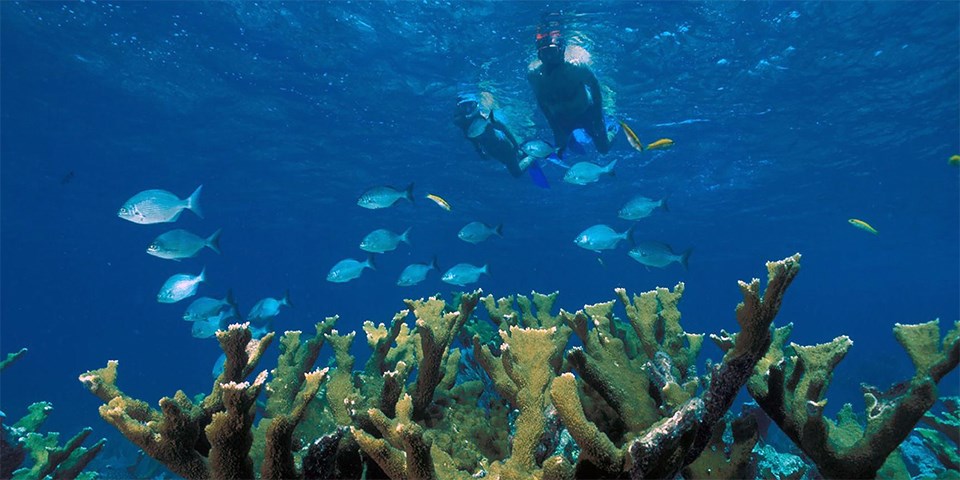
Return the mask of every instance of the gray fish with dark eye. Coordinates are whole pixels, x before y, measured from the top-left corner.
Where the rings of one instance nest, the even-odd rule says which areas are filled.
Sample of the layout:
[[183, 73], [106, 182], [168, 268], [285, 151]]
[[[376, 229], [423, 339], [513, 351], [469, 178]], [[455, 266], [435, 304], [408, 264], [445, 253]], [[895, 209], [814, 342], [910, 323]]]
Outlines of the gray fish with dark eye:
[[476, 221], [464, 226], [458, 233], [458, 238], [467, 242], [476, 244], [489, 238], [490, 236], [495, 235], [502, 237], [502, 224], [498, 224], [495, 228], [482, 222]]
[[386, 208], [391, 206], [400, 199], [405, 199], [413, 203], [413, 190], [414, 184], [410, 183], [406, 189], [402, 191], [390, 186], [382, 186], [374, 187], [369, 189], [361, 195], [357, 202], [359, 206], [369, 209], [377, 209]]
[[221, 230], [219, 229], [205, 239], [183, 229], [175, 229], [159, 235], [147, 248], [147, 253], [160, 258], [175, 260], [194, 257], [205, 247], [209, 248], [220, 255], [219, 241]]
[[644, 196], [638, 195], [627, 202], [618, 212], [618, 217], [628, 220], [639, 220], [652, 214], [653, 211], [659, 208], [665, 212], [669, 211], [666, 203], [666, 199], [654, 200]]
[[401, 235], [386, 229], [378, 229], [371, 232], [364, 237], [360, 244], [360, 248], [365, 251], [373, 253], [383, 253], [394, 250], [402, 242], [411, 245], [408, 236], [411, 228], [407, 228]]
[[433, 270], [440, 270], [435, 256], [430, 264], [425, 264], [417, 263], [408, 265], [401, 273], [397, 282], [397, 286], [412, 286], [418, 284], [424, 280], [429, 272]]
[[617, 160], [615, 159], [603, 167], [591, 162], [579, 162], [571, 166], [564, 175], [563, 180], [568, 183], [579, 185], [588, 185], [586, 184], [597, 182], [602, 175], [614, 175], [614, 170]]
[[344, 283], [360, 277], [364, 269], [369, 268], [373, 270], [376, 269], [371, 255], [367, 260], [362, 262], [354, 259], [345, 259], [340, 261], [331, 268], [326, 278], [329, 281], [335, 283]]
[[286, 291], [284, 295], [281, 299], [276, 299], [271, 297], [267, 297], [258, 301], [247, 315], [247, 320], [261, 320], [272, 318], [278, 315], [281, 307], [284, 306], [292, 306], [289, 299], [289, 291]]
[[132, 222], [142, 224], [164, 223], [176, 221], [184, 209], [189, 209], [202, 219], [203, 217], [199, 202], [199, 196], [202, 188], [201, 184], [188, 198], [182, 200], [173, 193], [163, 190], [156, 189], [143, 191], [135, 195], [125, 202], [118, 212], [119, 217]]
[[617, 232], [609, 226], [604, 224], [599, 224], [588, 228], [580, 233], [574, 240], [575, 244], [588, 250], [599, 252], [603, 250], [614, 249], [621, 240], [629, 240], [632, 231], [632, 227], [621, 233]]
[[478, 281], [481, 274], [489, 274], [488, 268], [486, 264], [481, 267], [466, 263], [461, 263], [452, 267], [445, 272], [441, 279], [443, 282], [459, 286], [465, 286]]
[[225, 309], [236, 309], [236, 305], [231, 291], [228, 291], [224, 299], [217, 299], [209, 297], [201, 297], [194, 300], [187, 308], [183, 316], [183, 320], [192, 322], [196, 321], [200, 321], [216, 315]]
[[528, 155], [540, 159], [544, 159], [556, 152], [556, 148], [555, 148], [543, 140], [530, 140], [521, 145], [521, 150]]
[[681, 254], [676, 254], [670, 246], [660, 242], [649, 241], [639, 243], [632, 249], [627, 254], [641, 264], [651, 267], [662, 268], [675, 262], [680, 263], [686, 271], [688, 265], [688, 260], [693, 248], [688, 249]]
[[205, 280], [205, 267], [199, 274], [195, 276], [187, 274], [176, 274], [168, 278], [157, 294], [157, 300], [161, 303], [175, 303], [186, 298], [188, 298], [196, 294], [199, 284]]

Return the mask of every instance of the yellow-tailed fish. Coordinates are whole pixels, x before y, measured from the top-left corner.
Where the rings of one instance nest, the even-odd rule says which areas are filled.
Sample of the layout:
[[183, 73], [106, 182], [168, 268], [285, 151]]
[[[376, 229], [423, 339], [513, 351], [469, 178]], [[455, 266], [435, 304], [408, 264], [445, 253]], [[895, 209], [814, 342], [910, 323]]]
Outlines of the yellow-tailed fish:
[[852, 218], [848, 220], [850, 224], [858, 228], [866, 231], [876, 235], [878, 231], [866, 222], [855, 218]]
[[444, 199], [439, 196], [433, 194], [429, 194], [425, 197], [435, 202], [439, 206], [445, 210], [450, 211], [451, 207], [449, 203]]
[[948, 164], [952, 166], [960, 166], [960, 155], [952, 155], [948, 160]]
[[671, 139], [667, 138], [663, 138], [658, 140], [647, 145], [645, 148], [647, 150], [666, 149], [671, 147], [675, 144]]
[[639, 151], [643, 151], [644, 148], [639, 138], [629, 126], [624, 122], [620, 120], [620, 124], [624, 131], [628, 141], [632, 147]]

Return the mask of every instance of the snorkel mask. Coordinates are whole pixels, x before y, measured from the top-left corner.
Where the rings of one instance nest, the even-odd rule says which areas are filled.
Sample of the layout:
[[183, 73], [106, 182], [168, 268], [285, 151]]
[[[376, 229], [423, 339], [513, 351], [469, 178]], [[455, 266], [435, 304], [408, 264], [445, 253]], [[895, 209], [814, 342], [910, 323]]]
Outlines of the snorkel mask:
[[537, 48], [537, 55], [541, 62], [546, 65], [558, 65], [564, 61], [565, 47], [565, 42], [559, 30], [552, 30], [546, 33], [538, 33], [536, 42]]

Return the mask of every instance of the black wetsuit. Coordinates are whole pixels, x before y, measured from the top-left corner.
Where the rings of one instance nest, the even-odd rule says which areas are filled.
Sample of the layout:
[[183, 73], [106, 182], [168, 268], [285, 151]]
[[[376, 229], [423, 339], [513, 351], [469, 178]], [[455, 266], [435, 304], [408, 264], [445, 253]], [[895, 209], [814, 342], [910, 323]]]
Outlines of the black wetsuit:
[[492, 112], [487, 120], [488, 124], [483, 132], [473, 138], [468, 137], [468, 132], [472, 124], [482, 117], [480, 112], [475, 103], [467, 102], [461, 102], [458, 106], [453, 118], [454, 124], [462, 130], [466, 138], [471, 141], [479, 155], [484, 158], [491, 157], [503, 164], [514, 177], [519, 177], [523, 173], [518, 164], [524, 155], [517, 141], [505, 124], [496, 119]]
[[534, 91], [539, 107], [546, 117], [554, 133], [555, 143], [558, 149], [558, 154], [562, 157], [573, 131], [580, 128], [584, 129], [592, 139], [598, 151], [602, 154], [609, 152], [610, 146], [602, 111], [602, 95], [598, 80], [588, 67], [564, 62], [555, 66], [539, 65], [528, 74], [528, 79]]

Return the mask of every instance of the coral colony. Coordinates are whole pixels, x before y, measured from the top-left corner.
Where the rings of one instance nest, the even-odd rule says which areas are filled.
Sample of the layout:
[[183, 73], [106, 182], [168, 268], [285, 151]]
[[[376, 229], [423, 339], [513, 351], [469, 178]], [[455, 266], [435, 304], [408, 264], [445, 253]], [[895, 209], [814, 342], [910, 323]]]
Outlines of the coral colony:
[[[632, 296], [617, 288], [615, 300], [585, 306], [580, 311], [552, 313], [557, 294], [500, 298], [465, 292], [449, 303], [437, 297], [406, 301], [407, 308], [396, 314], [389, 325], [366, 322], [362, 327], [372, 354], [360, 370], [349, 352], [357, 332], [342, 334], [335, 329], [336, 316], [318, 323], [311, 339], [291, 330], [280, 338], [280, 355], [274, 370], [257, 367], [274, 333], [255, 340], [247, 324], [236, 324], [216, 333], [227, 362], [208, 395], [191, 398], [181, 391], [160, 400], [158, 410], [118, 389], [118, 362], [80, 376], [81, 382], [102, 401], [101, 416], [141, 449], [180, 476], [190, 479], [294, 479], [361, 478], [423, 479], [722, 478], [901, 478], [908, 476], [901, 446], [922, 420], [917, 435], [942, 464], [943, 478], [958, 478], [956, 399], [943, 399], [949, 410], [940, 416], [927, 413], [938, 399], [937, 383], [959, 363], [960, 323], [956, 322], [942, 340], [939, 322], [894, 326], [894, 334], [917, 368], [914, 376], [884, 391], [864, 385], [865, 410], [861, 415], [845, 404], [834, 421], [822, 415], [833, 370], [853, 344], [845, 335], [821, 345], [805, 346], [786, 342], [792, 327], [772, 324], [790, 284], [799, 271], [799, 254], [767, 265], [769, 282], [762, 293], [759, 280], [739, 284], [744, 300], [735, 308], [740, 331], [709, 336], [726, 354], [699, 374], [696, 361], [705, 337], [682, 330], [678, 307], [685, 284]], [[80, 435], [19, 478], [74, 477], [103, 444], [84, 450]], [[13, 449], [35, 456], [38, 443], [30, 439], [38, 422], [22, 421], [5, 429], [4, 461]], [[761, 439], [772, 420], [794, 444], [807, 461], [776, 460], [782, 454]], [[743, 386], [757, 404], [737, 414], [729, 410]], [[325, 343], [333, 349], [333, 363], [324, 369], [314, 366]], [[618, 304], [625, 312], [626, 321], [613, 314]], [[487, 319], [474, 314], [482, 302]]]

